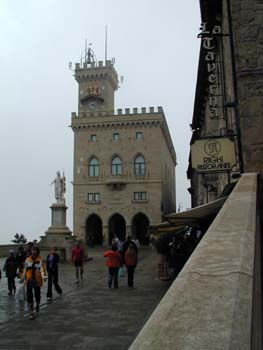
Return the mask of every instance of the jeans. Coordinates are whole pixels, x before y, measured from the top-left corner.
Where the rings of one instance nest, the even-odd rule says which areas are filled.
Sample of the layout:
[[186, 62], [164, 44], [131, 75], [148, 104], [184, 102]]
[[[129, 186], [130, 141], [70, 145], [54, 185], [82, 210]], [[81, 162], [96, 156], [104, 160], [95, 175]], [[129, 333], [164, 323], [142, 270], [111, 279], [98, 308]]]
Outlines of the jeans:
[[110, 289], [112, 285], [112, 279], [114, 282], [114, 288], [118, 288], [118, 277], [119, 267], [115, 268], [111, 267], [108, 268], [109, 273], [108, 278], [108, 285]]
[[59, 285], [58, 282], [58, 270], [48, 270], [48, 283], [47, 296], [48, 298], [52, 298], [52, 282], [54, 285], [55, 289], [58, 294], [62, 294], [62, 290]]
[[127, 266], [127, 275], [128, 285], [129, 287], [133, 287], [134, 279], [134, 275], [135, 267], [133, 266]]

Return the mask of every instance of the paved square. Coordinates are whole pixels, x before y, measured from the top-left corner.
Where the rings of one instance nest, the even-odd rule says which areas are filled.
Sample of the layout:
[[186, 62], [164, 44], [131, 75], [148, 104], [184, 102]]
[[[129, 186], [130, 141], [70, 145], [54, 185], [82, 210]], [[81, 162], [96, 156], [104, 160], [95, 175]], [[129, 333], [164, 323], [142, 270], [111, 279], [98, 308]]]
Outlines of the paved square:
[[50, 348], [55, 349], [71, 350], [114, 349], [121, 350], [127, 349], [162, 297], [169, 286], [169, 282], [161, 282], [157, 277], [157, 266], [158, 256], [148, 248], [142, 248], [139, 253], [139, 263], [135, 273], [135, 290], [128, 290], [126, 278], [120, 278], [120, 287], [116, 290], [107, 288], [107, 270], [101, 250], [90, 250], [90, 256], [94, 257], [85, 267], [84, 281], [80, 286], [74, 285], [74, 268], [69, 265], [60, 265], [60, 282], [64, 291], [63, 296], [57, 296], [54, 291], [54, 301], [48, 305], [46, 301], [45, 288], [42, 289], [42, 303], [40, 312], [36, 319], [31, 322], [28, 318], [26, 307], [20, 307], [13, 297], [8, 297], [5, 279], [1, 281], [0, 298], [1, 313], [0, 318], [0, 350], [46, 350]]

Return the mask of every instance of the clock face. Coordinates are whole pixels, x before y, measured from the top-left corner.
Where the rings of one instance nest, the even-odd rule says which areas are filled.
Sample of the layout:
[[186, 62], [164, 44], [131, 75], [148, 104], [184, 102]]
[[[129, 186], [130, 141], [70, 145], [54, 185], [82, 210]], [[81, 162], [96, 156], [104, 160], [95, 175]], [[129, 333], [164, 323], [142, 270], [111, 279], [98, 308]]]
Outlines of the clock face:
[[98, 107], [96, 106], [98, 106], [96, 101], [90, 101], [88, 104], [89, 109], [94, 110]]

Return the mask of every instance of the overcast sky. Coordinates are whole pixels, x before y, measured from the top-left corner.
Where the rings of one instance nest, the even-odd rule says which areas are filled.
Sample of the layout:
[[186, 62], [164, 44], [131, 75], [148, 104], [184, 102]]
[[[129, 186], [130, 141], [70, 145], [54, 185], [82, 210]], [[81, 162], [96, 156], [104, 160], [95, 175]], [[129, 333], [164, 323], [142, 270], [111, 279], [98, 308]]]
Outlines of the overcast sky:
[[189, 141], [191, 136], [189, 125], [192, 117], [200, 41], [196, 37], [200, 23], [199, 0], [180, 1], [176, 0], [44, 0], [0, 0], [0, 65], [1, 69], [0, 90], [1, 132], [0, 213], [1, 220], [0, 243], [9, 243], [16, 232], [25, 234], [28, 239], [38, 239], [50, 226], [50, 206], [54, 201], [54, 189], [50, 184], [55, 177], [57, 170], [65, 170], [67, 181], [68, 226], [72, 229], [72, 187], [71, 183], [73, 175], [73, 132], [69, 127], [71, 120], [71, 112], [77, 111], [77, 85], [68, 66], [69, 62], [79, 62], [86, 38], [90, 41], [98, 59], [104, 60], [104, 29], [108, 25], [108, 58], [115, 57], [115, 67], [120, 76], [124, 76], [124, 82], [116, 93], [115, 108], [163, 106], [177, 154], [178, 164], [176, 169], [177, 183], [177, 208], [180, 202], [183, 209], [190, 207], [190, 197], [187, 191], [189, 184], [186, 177], [186, 171], [188, 163]]

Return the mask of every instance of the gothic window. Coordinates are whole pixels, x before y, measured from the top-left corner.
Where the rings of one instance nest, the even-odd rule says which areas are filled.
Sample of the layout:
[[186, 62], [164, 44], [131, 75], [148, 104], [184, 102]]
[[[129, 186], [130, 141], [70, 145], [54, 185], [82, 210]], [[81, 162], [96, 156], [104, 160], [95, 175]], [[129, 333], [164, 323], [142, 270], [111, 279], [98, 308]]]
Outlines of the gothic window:
[[90, 159], [89, 164], [89, 176], [94, 177], [99, 176], [99, 162], [97, 158], [93, 157], [94, 158]]
[[143, 139], [143, 133], [141, 132], [136, 132], [136, 139], [138, 140]]
[[112, 160], [111, 167], [111, 171], [112, 175], [121, 175], [122, 173], [122, 163], [121, 159], [117, 156], [115, 156]]
[[113, 133], [113, 140], [116, 141], [120, 140], [120, 134], [118, 133]]
[[134, 172], [135, 176], [145, 176], [146, 172], [146, 165], [145, 160], [143, 156], [140, 155], [136, 157], [134, 163]]

